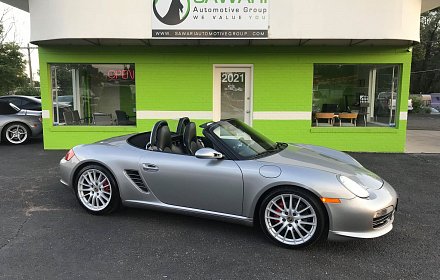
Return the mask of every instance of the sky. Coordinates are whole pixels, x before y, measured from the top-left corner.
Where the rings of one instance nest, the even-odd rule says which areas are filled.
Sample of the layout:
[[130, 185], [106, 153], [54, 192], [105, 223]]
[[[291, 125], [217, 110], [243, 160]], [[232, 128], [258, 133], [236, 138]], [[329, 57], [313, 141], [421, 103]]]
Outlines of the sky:
[[[27, 47], [27, 45], [30, 41], [30, 17], [29, 13], [15, 8], [4, 3], [0, 2], [0, 15], [4, 13], [4, 11], [8, 11], [4, 19], [4, 23], [5, 29], [12, 27], [11, 31], [8, 34], [6, 41], [14, 41], [21, 47]], [[39, 68], [38, 59], [38, 50], [31, 50], [31, 58], [33, 73], [34, 80], [39, 80], [38, 72]], [[26, 49], [21, 50], [25, 56], [26, 60], [28, 60], [28, 54]], [[27, 74], [29, 77], [29, 71], [27, 67]], [[34, 47], [36, 46], [30, 45]]]

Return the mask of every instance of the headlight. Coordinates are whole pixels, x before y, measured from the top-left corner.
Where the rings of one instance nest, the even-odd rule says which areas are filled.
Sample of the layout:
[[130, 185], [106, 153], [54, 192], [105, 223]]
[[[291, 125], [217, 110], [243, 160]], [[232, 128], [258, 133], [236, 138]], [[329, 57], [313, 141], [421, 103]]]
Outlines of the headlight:
[[338, 176], [338, 178], [342, 185], [351, 192], [355, 195], [361, 198], [367, 198], [370, 196], [369, 195], [368, 191], [359, 184], [351, 179], [345, 176]]

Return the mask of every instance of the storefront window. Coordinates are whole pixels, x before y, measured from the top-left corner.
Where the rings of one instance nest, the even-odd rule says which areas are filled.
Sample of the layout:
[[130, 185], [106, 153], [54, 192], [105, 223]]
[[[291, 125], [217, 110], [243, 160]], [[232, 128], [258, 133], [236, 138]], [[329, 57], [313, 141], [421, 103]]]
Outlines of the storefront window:
[[399, 65], [352, 65], [316, 64], [314, 68], [313, 105], [312, 126], [327, 126], [338, 127], [343, 126], [362, 127], [366, 126], [389, 127], [395, 127], [397, 110], [396, 109], [400, 95], [399, 87], [400, 69]]
[[117, 125], [121, 126], [132, 125], [136, 125], [135, 112], [136, 114], [135, 91], [135, 68], [134, 64], [51, 64], [52, 95], [54, 107], [54, 125], [90, 125], [106, 126]]

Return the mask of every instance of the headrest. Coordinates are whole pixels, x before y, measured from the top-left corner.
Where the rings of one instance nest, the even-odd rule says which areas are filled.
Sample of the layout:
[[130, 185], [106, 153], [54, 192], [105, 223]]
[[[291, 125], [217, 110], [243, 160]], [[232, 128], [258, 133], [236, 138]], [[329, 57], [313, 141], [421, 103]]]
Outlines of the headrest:
[[190, 122], [185, 126], [184, 133], [184, 142], [191, 141], [195, 138], [197, 133], [196, 132], [196, 126], [194, 122]]
[[168, 125], [167, 121], [163, 120], [162, 120], [160, 121], [159, 121], [154, 125], [152, 129], [149, 144], [148, 142], [147, 148], [152, 147], [157, 147], [158, 141], [158, 136], [160, 136], [158, 132], [160, 131], [162, 127], [168, 127]]
[[177, 126], [176, 133], [178, 135], [183, 135], [185, 128], [188, 123], [190, 123], [190, 119], [187, 117], [183, 117], [181, 118], [180, 118]]

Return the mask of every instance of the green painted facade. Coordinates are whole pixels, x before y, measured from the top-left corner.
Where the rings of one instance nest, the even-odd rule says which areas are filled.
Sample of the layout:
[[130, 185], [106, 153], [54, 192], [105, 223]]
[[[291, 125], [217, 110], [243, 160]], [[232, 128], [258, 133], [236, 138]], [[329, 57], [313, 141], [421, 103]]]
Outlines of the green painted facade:
[[[66, 149], [79, 144], [90, 143], [114, 136], [150, 130], [156, 120], [137, 120], [137, 127], [100, 126], [53, 126], [51, 100], [50, 63], [134, 63], [136, 68], [136, 107], [138, 111], [213, 111], [213, 64], [250, 64], [254, 65], [253, 100], [253, 112], [260, 112], [312, 112], [313, 64], [331, 63], [342, 64], [401, 64], [400, 96], [397, 115], [407, 110], [412, 53], [405, 48], [389, 47], [252, 47], [245, 46], [227, 47], [75, 47], [62, 46], [52, 47], [39, 46], [43, 110], [49, 110], [51, 118], [43, 120], [44, 126], [44, 149]], [[253, 126], [273, 140], [287, 142], [308, 143], [348, 151], [389, 152], [404, 152], [407, 121], [398, 121], [395, 128], [385, 127], [311, 127], [311, 120], [253, 120]], [[177, 121], [169, 121], [172, 130]], [[200, 123], [210, 120], [194, 120]]]

